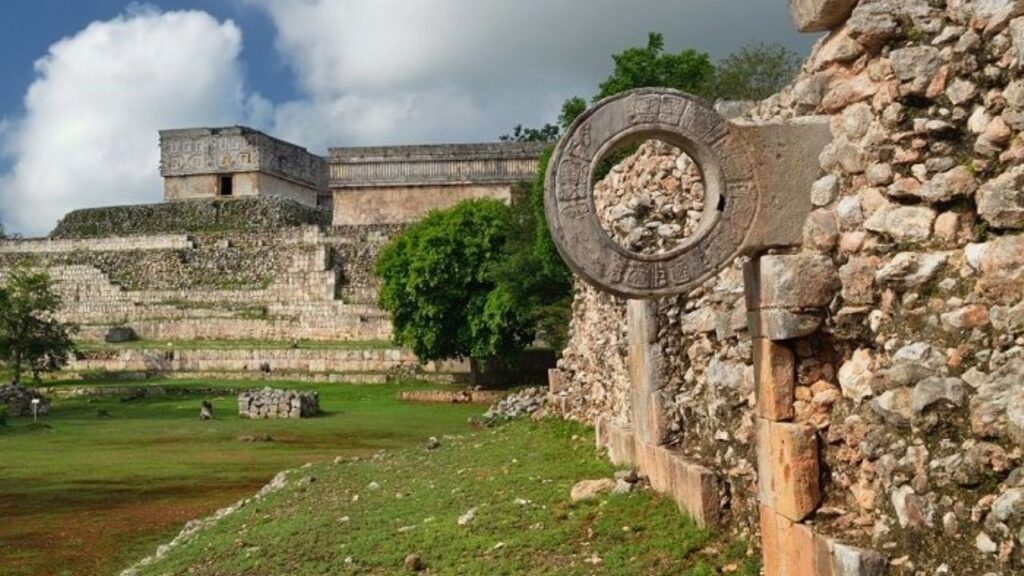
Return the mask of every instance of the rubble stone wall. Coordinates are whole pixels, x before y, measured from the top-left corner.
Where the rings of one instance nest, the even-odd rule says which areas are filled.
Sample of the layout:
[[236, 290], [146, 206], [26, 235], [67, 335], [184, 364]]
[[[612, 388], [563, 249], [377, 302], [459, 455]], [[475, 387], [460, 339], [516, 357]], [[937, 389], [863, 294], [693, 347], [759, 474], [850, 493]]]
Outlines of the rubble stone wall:
[[248, 391], [239, 394], [238, 401], [239, 417], [245, 419], [294, 419], [315, 417], [319, 412], [319, 395], [316, 391], [306, 392], [273, 389], [268, 387], [260, 390]]
[[[750, 116], [757, 121], [830, 114], [834, 141], [819, 157], [824, 175], [808, 192], [816, 208], [805, 224], [803, 249], [792, 260], [777, 259], [783, 269], [812, 261], [833, 288], [824, 304], [811, 304], [824, 326], [812, 335], [785, 341], [794, 369], [793, 412], [778, 418], [816, 430], [822, 500], [805, 522], [814, 532], [885, 554], [893, 574], [1018, 574], [1024, 567], [1024, 195], [1024, 3], [1007, 0], [862, 0], [858, 2], [790, 2], [806, 29], [829, 29], [789, 88], [761, 103]], [[667, 430], [663, 446], [714, 472], [722, 488], [722, 525], [743, 534], [758, 528], [757, 429], [753, 339], [748, 329], [742, 263], [737, 263], [688, 296], [657, 301], [657, 345], [665, 352], [658, 401]], [[625, 303], [584, 288], [574, 305], [573, 335], [552, 389], [567, 417], [612, 424], [610, 446], [627, 441], [618, 431], [632, 429]], [[768, 286], [780, 293], [810, 279], [798, 277], [795, 285]], [[774, 526], [779, 534], [803, 525]]]

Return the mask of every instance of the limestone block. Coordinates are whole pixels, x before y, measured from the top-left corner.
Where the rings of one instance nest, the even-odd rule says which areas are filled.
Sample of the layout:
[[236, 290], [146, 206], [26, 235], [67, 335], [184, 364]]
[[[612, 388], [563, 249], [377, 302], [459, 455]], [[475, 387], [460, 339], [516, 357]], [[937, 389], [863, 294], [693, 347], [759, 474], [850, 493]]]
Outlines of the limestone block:
[[757, 447], [759, 475], [758, 489], [760, 502], [775, 509], [778, 513], [793, 521], [801, 521], [815, 511], [821, 499], [818, 441], [816, 431], [811, 427], [797, 424], [775, 423], [760, 419], [757, 424], [758, 432]]
[[857, 0], [789, 0], [789, 7], [792, 18], [798, 30], [802, 32], [816, 32], [832, 30], [845, 22], [857, 4]]
[[753, 340], [754, 369], [757, 392], [757, 404], [759, 416], [770, 421], [782, 421], [791, 420], [794, 415], [795, 362], [792, 350], [788, 347], [764, 338], [758, 338]]
[[682, 456], [669, 452], [669, 472], [671, 476], [671, 494], [681, 510], [689, 515], [700, 524], [706, 526], [713, 526], [718, 524], [721, 519], [721, 514], [718, 489], [718, 479], [712, 471], [702, 466], [686, 461]]
[[765, 576], [825, 576], [831, 572], [818, 572], [818, 566], [829, 566], [827, 551], [823, 562], [818, 558], [819, 552], [815, 545], [815, 537], [810, 527], [793, 522], [778, 514], [771, 508], [761, 505], [759, 511], [762, 540], [763, 562]]
[[608, 428], [608, 436], [609, 442], [608, 447], [610, 460], [616, 465], [631, 465], [635, 462], [634, 451], [634, 435], [629, 431], [620, 427], [610, 425]]
[[831, 301], [840, 286], [837, 270], [831, 258], [822, 255], [796, 254], [794, 255], [767, 255], [752, 261], [745, 276], [748, 299], [748, 309], [781, 308], [790, 308], [799, 309], [824, 307]]
[[823, 320], [818, 314], [810, 313], [799, 313], [781, 309], [767, 309], [748, 312], [748, 326], [752, 338], [762, 338], [775, 341], [794, 339], [813, 334], [820, 326]]
[[827, 576], [883, 576], [887, 572], [888, 563], [886, 559], [876, 552], [838, 543], [822, 536], [818, 536], [822, 546], [826, 546], [830, 549], [831, 569]]

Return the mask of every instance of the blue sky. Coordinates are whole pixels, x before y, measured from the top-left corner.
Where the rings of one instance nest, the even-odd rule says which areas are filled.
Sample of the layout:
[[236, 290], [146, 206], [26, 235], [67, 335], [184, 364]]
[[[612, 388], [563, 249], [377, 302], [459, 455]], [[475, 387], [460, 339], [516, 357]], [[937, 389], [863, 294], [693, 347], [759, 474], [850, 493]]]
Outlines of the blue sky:
[[784, 0], [326, 0], [153, 0], [142, 4], [118, 0], [6, 0], [0, 28], [0, 74], [6, 80], [0, 84], [0, 219], [8, 231], [44, 235], [69, 210], [85, 207], [160, 201], [157, 130], [198, 125], [248, 124], [321, 153], [330, 146], [495, 140], [515, 124], [538, 125], [554, 119], [562, 101], [573, 94], [588, 96], [611, 68], [610, 55], [629, 46], [644, 44], [648, 31], [662, 31], [669, 49], [694, 47], [719, 58], [750, 42], [779, 42], [805, 54], [815, 38], [795, 33]]

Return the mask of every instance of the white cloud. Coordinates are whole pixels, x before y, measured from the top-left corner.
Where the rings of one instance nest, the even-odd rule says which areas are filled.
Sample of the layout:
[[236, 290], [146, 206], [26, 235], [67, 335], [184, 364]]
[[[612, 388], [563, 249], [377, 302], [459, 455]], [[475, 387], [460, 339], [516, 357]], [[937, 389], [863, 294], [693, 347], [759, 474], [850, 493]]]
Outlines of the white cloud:
[[83, 30], [52, 45], [47, 55], [36, 62], [36, 78], [25, 96], [25, 116], [15, 120], [2, 136], [5, 152], [11, 159], [11, 171], [0, 176], [0, 207], [7, 230], [33, 234], [46, 233], [65, 212], [82, 207], [159, 201], [162, 197], [159, 170], [158, 129], [198, 125], [222, 125], [244, 121], [247, 115], [268, 122], [271, 113], [265, 100], [244, 94], [242, 68], [238, 60], [242, 46], [242, 32], [230, 21], [222, 23], [202, 11], [162, 12], [138, 4], [111, 21], [95, 22]]
[[610, 54], [645, 42], [648, 31], [663, 31], [670, 49], [693, 47], [720, 57], [751, 41], [781, 41], [798, 47], [803, 43], [792, 30], [785, 3], [744, 0], [638, 0], [518, 0], [512, 1], [440, 0], [238, 0], [265, 9], [277, 29], [276, 47], [294, 72], [306, 98], [281, 106], [275, 115], [274, 131], [320, 151], [328, 145], [403, 143], [493, 139], [516, 123], [538, 125], [556, 118], [561, 101], [574, 94], [589, 96], [611, 67]]

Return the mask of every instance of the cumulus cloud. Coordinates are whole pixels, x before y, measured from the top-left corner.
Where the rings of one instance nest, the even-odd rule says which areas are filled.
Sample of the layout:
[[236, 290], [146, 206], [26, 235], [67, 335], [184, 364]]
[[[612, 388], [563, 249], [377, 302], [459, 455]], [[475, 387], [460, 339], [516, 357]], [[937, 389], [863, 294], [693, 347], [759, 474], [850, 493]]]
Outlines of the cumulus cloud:
[[162, 197], [157, 130], [182, 126], [232, 124], [249, 119], [268, 121], [272, 114], [268, 103], [257, 96], [246, 96], [239, 57], [242, 47], [242, 33], [232, 21], [220, 22], [202, 11], [161, 12], [153, 8], [134, 6], [120, 16], [106, 22], [94, 22], [85, 29], [52, 45], [46, 55], [35, 63], [36, 77], [24, 98], [25, 112], [0, 133], [11, 168], [0, 177], [0, 204], [7, 229], [28, 234], [46, 233], [65, 212], [82, 207], [159, 201]]
[[280, 107], [275, 116], [275, 131], [319, 150], [332, 145], [492, 139], [518, 122], [535, 125], [553, 120], [563, 99], [574, 94], [590, 95], [611, 67], [610, 55], [629, 46], [644, 44], [648, 31], [663, 31], [671, 49], [694, 47], [720, 57], [751, 41], [782, 42], [803, 50], [809, 41], [794, 34], [784, 2], [753, 2], [749, 0], [638, 0], [623, 4], [620, 0], [517, 0], [511, 3], [471, 0], [241, 0], [267, 11], [277, 30], [277, 48], [294, 71], [306, 98]]

